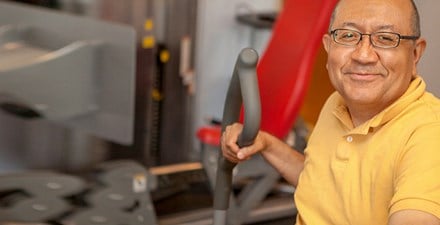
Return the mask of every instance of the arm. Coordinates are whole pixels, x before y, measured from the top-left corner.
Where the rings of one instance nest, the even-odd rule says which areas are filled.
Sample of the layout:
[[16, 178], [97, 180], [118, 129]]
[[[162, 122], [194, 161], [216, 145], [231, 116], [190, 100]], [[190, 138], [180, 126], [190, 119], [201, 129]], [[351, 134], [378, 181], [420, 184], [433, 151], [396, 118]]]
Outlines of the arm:
[[406, 143], [406, 148], [402, 152], [396, 165], [394, 185], [394, 195], [391, 202], [389, 221], [389, 225], [440, 225], [440, 182], [438, 178], [440, 171], [440, 139], [437, 137], [440, 132], [440, 123], [430, 123], [418, 127], [412, 134]]
[[227, 127], [222, 136], [222, 150], [224, 157], [233, 162], [237, 163], [246, 160], [255, 154], [260, 152], [265, 159], [291, 184], [296, 187], [298, 183], [299, 175], [303, 169], [304, 161], [304, 156], [300, 153], [294, 150], [282, 141], [266, 132], [260, 131], [257, 136], [253, 144], [249, 146], [240, 149], [236, 143], [238, 137], [242, 129], [242, 124], [234, 124]]
[[433, 215], [428, 213], [416, 210], [402, 210], [396, 212], [391, 215], [389, 221], [388, 225], [440, 225], [440, 219]]

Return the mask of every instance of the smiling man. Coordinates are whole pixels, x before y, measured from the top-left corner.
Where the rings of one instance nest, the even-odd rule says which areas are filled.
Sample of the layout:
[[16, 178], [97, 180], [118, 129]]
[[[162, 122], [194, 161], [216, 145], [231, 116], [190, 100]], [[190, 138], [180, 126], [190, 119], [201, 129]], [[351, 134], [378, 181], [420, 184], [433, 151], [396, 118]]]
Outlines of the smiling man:
[[243, 126], [237, 124], [227, 127], [222, 137], [222, 152], [227, 159], [234, 162], [246, 160], [254, 154], [259, 153], [293, 185], [296, 186], [295, 201], [298, 211], [296, 224], [321, 225], [440, 225], [440, 101], [434, 96], [426, 91], [426, 86], [416, 67], [425, 49], [426, 41], [421, 37], [418, 11], [412, 0], [341, 0], [337, 5], [332, 16], [328, 33], [323, 36], [323, 43], [328, 55], [327, 68], [331, 82], [336, 90], [329, 98], [323, 108], [308, 143], [304, 156], [293, 150], [280, 140], [264, 131], [260, 131], [253, 145], [241, 149], [235, 144]]

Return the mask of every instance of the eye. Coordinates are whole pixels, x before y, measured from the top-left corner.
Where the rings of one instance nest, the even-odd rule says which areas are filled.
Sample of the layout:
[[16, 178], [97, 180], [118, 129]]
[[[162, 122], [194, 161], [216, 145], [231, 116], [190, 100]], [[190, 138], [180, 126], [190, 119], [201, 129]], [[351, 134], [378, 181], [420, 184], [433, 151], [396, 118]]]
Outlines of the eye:
[[383, 41], [394, 41], [394, 38], [388, 35], [379, 35], [378, 38], [378, 40]]
[[347, 41], [356, 40], [358, 39], [359, 34], [354, 31], [346, 30], [341, 30], [336, 33], [338, 39], [343, 41]]
[[377, 33], [374, 37], [375, 41], [386, 44], [395, 43], [397, 40], [398, 42], [399, 36], [397, 34], [389, 33]]

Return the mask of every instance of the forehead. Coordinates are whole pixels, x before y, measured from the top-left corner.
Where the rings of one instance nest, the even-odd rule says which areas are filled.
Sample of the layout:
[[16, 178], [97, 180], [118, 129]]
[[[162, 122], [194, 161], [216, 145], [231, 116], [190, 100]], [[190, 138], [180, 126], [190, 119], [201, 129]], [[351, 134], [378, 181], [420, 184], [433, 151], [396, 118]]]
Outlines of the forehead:
[[333, 24], [334, 27], [348, 26], [352, 26], [356, 28], [371, 31], [378, 29], [389, 29], [402, 32], [409, 32], [411, 28], [411, 24], [412, 6], [410, 0], [341, 0], [338, 5]]

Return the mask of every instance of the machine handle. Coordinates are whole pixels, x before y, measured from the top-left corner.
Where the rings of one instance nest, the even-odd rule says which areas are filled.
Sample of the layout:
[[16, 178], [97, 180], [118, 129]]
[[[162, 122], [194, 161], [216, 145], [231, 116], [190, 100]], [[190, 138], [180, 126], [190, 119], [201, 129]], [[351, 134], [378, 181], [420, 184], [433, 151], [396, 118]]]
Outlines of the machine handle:
[[[237, 59], [226, 97], [223, 114], [222, 131], [229, 125], [233, 124], [239, 120], [242, 102], [244, 106], [244, 125], [243, 130], [238, 139], [237, 143], [241, 148], [252, 144], [260, 128], [261, 116], [261, 109], [259, 92], [256, 71], [256, 67], [258, 60], [258, 54], [254, 49], [248, 48], [244, 48], [240, 53]], [[214, 210], [226, 211], [229, 206], [229, 202], [232, 186], [232, 171], [236, 164], [229, 161], [223, 157], [220, 152], [214, 195]], [[214, 223], [216, 220], [216, 214], [214, 214]], [[221, 212], [219, 214], [226, 214]]]

